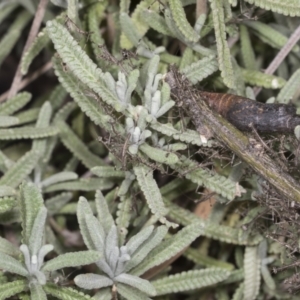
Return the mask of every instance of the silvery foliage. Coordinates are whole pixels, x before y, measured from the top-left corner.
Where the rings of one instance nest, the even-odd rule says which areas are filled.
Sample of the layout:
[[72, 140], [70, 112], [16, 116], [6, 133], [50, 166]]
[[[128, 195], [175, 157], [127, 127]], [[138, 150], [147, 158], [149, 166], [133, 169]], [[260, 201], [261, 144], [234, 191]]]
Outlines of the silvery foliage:
[[[43, 246], [44, 229], [47, 213], [46, 207], [41, 206], [37, 214], [32, 227], [31, 234], [29, 239], [28, 244], [23, 244], [19, 247], [24, 258], [24, 263], [22, 263], [16, 259], [6, 254], [1, 253], [0, 258], [0, 268], [6, 269], [8, 271], [28, 278], [29, 284], [32, 283], [37, 282], [41, 285], [45, 284], [47, 280], [47, 273], [43, 272], [41, 269], [44, 263], [44, 258], [49, 252], [53, 250], [53, 246], [49, 244]], [[11, 266], [5, 265], [10, 262]]]
[[[37, 185], [29, 182], [21, 185], [20, 199], [22, 226], [22, 237], [23, 243], [20, 247], [20, 252], [11, 244], [8, 241], [6, 247], [1, 248], [7, 251], [0, 253], [0, 268], [7, 271], [27, 278], [29, 288], [39, 285], [42, 286], [47, 283], [49, 273], [65, 267], [76, 266], [93, 263], [99, 259], [100, 255], [95, 251], [85, 251], [62, 254], [44, 263], [44, 259], [47, 254], [55, 248], [50, 244], [44, 244], [45, 227], [47, 215], [47, 210], [43, 203], [44, 203], [40, 190]], [[20, 261], [17, 259], [23, 255], [23, 259]]]
[[[119, 246], [118, 229], [108, 209], [106, 201], [100, 191], [97, 191], [96, 198], [96, 205], [98, 218], [94, 217], [92, 211], [86, 199], [81, 196], [78, 206], [77, 213], [81, 231], [84, 240], [87, 246], [91, 250], [98, 250], [102, 255], [103, 258], [95, 263], [101, 271], [103, 275], [95, 274], [85, 274], [76, 276], [74, 280], [75, 284], [80, 287], [86, 289], [98, 289], [111, 286], [115, 286], [118, 290], [118, 284], [126, 285], [133, 289], [138, 293], [142, 293], [148, 296], [153, 296], [156, 294], [155, 289], [150, 282], [137, 276], [130, 274], [130, 271], [139, 264], [141, 263], [140, 257], [146, 257], [144, 253], [148, 253], [154, 248], [149, 245], [149, 240], [154, 236], [157, 231], [153, 226], [148, 226], [132, 237], [129, 240], [125, 245]], [[168, 232], [166, 228], [163, 236]], [[152, 249], [147, 250], [147, 246]]]
[[[151, 123], [156, 122], [156, 120], [168, 111], [176, 103], [170, 99], [169, 89], [167, 83], [160, 84], [163, 77], [163, 75], [158, 73], [159, 61], [160, 59], [158, 55], [153, 55], [152, 57], [145, 66], [143, 72], [141, 72], [137, 69], [133, 70], [126, 76], [123, 72], [119, 71], [117, 80], [115, 81], [111, 74], [106, 71], [104, 78], [106, 84], [109, 89], [115, 96], [118, 100], [118, 102], [115, 106], [116, 109], [123, 111], [126, 116], [126, 132], [128, 135], [128, 150], [133, 155], [137, 154], [140, 145], [145, 144], [146, 139], [150, 137], [152, 132], [146, 128]], [[143, 105], [132, 105], [132, 95], [135, 90], [138, 91], [142, 98]]]
[[28, 272], [27, 278], [29, 278], [29, 281], [33, 281], [37, 280], [39, 284], [43, 285], [46, 284], [47, 279], [46, 275], [41, 269], [44, 263], [44, 259], [47, 254], [53, 250], [53, 245], [47, 244], [48, 245], [43, 245], [39, 250], [37, 254], [31, 254], [29, 249], [27, 245], [24, 244], [20, 246], [20, 249], [23, 254], [26, 268]]

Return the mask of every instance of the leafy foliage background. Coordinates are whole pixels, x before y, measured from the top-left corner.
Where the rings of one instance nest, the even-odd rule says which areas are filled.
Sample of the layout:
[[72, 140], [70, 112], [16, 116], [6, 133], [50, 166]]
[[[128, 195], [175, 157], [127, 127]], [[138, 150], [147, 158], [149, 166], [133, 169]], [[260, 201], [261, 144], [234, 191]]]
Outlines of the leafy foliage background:
[[[299, 250], [298, 226], [299, 202], [286, 199], [214, 137], [208, 140], [197, 132], [189, 117], [171, 97], [171, 88], [164, 79], [167, 72], [175, 66], [193, 85], [206, 90], [246, 96], [254, 101], [288, 103], [299, 106], [299, 29], [300, 1], [258, 0], [200, 0], [138, 1], [52, 0], [47, 6], [41, 30], [23, 56], [22, 52], [30, 25], [37, 11], [38, 1], [0, 1], [0, 79], [1, 83], [0, 126], [0, 299], [90, 299], [236, 299], [298, 299], [299, 281], [297, 270]], [[252, 131], [246, 138], [258, 140], [263, 146], [262, 155], [266, 153], [286, 172], [299, 181], [299, 127], [293, 134], [260, 136]], [[8, 100], [5, 92], [10, 86], [18, 62], [25, 83], [39, 77]], [[284, 56], [273, 72], [268, 69], [272, 59], [285, 51]], [[52, 67], [48, 73], [42, 73], [44, 66]]]

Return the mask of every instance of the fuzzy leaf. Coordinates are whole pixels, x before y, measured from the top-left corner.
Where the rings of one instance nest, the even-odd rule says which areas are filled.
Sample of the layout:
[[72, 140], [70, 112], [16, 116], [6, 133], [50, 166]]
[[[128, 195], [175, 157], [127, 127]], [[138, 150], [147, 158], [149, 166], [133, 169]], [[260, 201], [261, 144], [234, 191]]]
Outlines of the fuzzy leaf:
[[96, 293], [93, 297], [94, 300], [111, 300], [112, 295], [111, 288], [103, 288], [101, 289], [97, 292]]
[[83, 293], [71, 288], [67, 288], [63, 287], [58, 288], [57, 284], [51, 284], [49, 283], [44, 286], [43, 287], [43, 288], [46, 293], [51, 295], [55, 297], [56, 298], [63, 300], [89, 300], [93, 299], [89, 296], [84, 294]]
[[29, 247], [31, 255], [37, 255], [41, 247], [42, 247], [44, 234], [45, 225], [47, 214], [47, 210], [45, 207], [41, 207], [34, 221], [29, 241]]
[[147, 240], [153, 232], [154, 228], [154, 226], [152, 225], [143, 229], [138, 233], [131, 238], [130, 239], [127, 243], [126, 245], [128, 254], [131, 255]]
[[167, 215], [167, 210], [165, 206], [156, 182], [153, 177], [153, 171], [147, 167], [142, 165], [134, 167], [134, 172], [141, 189], [144, 194], [149, 207], [152, 213], [163, 223], [169, 223], [165, 218], [166, 213]]
[[29, 286], [30, 290], [30, 294], [31, 298], [29, 299], [34, 300], [47, 300], [47, 298], [46, 294], [43, 289], [41, 285], [37, 282], [31, 282]]
[[43, 206], [43, 199], [40, 191], [38, 187], [31, 183], [23, 183], [21, 187], [21, 194], [20, 203], [23, 233], [23, 241], [22, 239], [23, 244], [29, 245], [31, 235], [35, 220], [40, 210]]
[[25, 291], [26, 288], [27, 290], [28, 284], [27, 280], [14, 280], [13, 282], [3, 283], [1, 283], [0, 288], [0, 300], [4, 300], [24, 291]]
[[162, 242], [163, 239], [166, 235], [169, 229], [165, 226], [159, 226], [143, 244], [136, 250], [132, 256], [130, 261], [126, 264], [125, 271], [127, 272], [138, 265], [141, 261], [142, 262], [147, 255]]
[[135, 288], [145, 293], [150, 296], [155, 296], [156, 294], [155, 288], [152, 285], [149, 281], [129, 274], [124, 273], [115, 277], [114, 280], [121, 283], [126, 284]]
[[169, 0], [170, 9], [172, 14], [172, 16], [177, 26], [177, 27], [187, 40], [193, 43], [196, 43], [199, 39], [199, 37], [187, 20], [185, 13], [180, 0]]
[[46, 128], [40, 128], [28, 126], [22, 126], [24, 127], [5, 129], [0, 129], [0, 140], [4, 140], [25, 139], [37, 139], [44, 138], [56, 135], [58, 132], [57, 128], [50, 126]]
[[218, 174], [214, 174], [194, 164], [194, 162], [188, 159], [183, 160], [182, 158], [183, 163], [178, 163], [176, 166], [176, 170], [183, 175], [188, 179], [195, 183], [199, 185], [203, 185], [215, 192], [220, 193], [224, 197], [232, 201], [236, 196], [237, 184], [233, 181], [224, 176]]
[[82, 111], [84, 113], [97, 125], [99, 125], [104, 128], [109, 129], [108, 125], [112, 119], [110, 116], [104, 114], [104, 113], [94, 98], [88, 96], [80, 91], [84, 88], [78, 82], [78, 80], [70, 73], [64, 72], [63, 68], [58, 60], [54, 56], [52, 60], [55, 72], [55, 73], [59, 80], [62, 85], [71, 96], [78, 105]]
[[37, 120], [40, 110], [40, 108], [31, 108], [33, 109], [28, 109], [20, 112], [15, 115], [19, 120], [19, 125], [21, 125], [34, 122]]
[[151, 10], [147, 9], [146, 9], [141, 12], [142, 17], [149, 27], [166, 36], [173, 36], [172, 32], [169, 29], [163, 17], [162, 17], [157, 13]]
[[8, 127], [16, 125], [20, 124], [19, 123], [19, 119], [17, 117], [7, 116], [1, 116], [0, 114], [0, 127]]
[[185, 227], [173, 236], [162, 243], [157, 247], [134, 269], [130, 273], [134, 275], [140, 275], [144, 273], [148, 270], [158, 265], [159, 265], [173, 257], [181, 251], [187, 247], [198, 237], [203, 234], [205, 229], [202, 222], [197, 221]]
[[5, 102], [0, 104], [0, 115], [10, 115], [17, 111], [26, 105], [31, 99], [31, 94], [27, 92], [21, 92], [23, 93], [19, 93], [15, 96], [9, 99]]
[[264, 9], [273, 11], [274, 12], [281, 14], [287, 15], [292, 17], [299, 16], [300, 16], [300, 3], [296, 0], [245, 0], [248, 2]]
[[117, 215], [116, 224], [118, 228], [119, 234], [119, 243], [120, 245], [124, 243], [125, 238], [128, 232], [128, 228], [130, 224], [130, 221], [132, 217], [132, 212], [133, 200], [131, 196], [122, 196], [124, 197], [120, 197], [120, 201], [118, 205], [116, 215]]
[[252, 70], [241, 69], [242, 71], [242, 75], [245, 82], [251, 85], [264, 87], [265, 88], [272, 89], [276, 89], [281, 88], [285, 85], [286, 81], [285, 80], [281, 78], [276, 76], [263, 73], [258, 71]]
[[[22, 75], [26, 75], [28, 71], [29, 67], [36, 56], [41, 52], [43, 48], [45, 48], [50, 41], [50, 39], [45, 28], [39, 32], [35, 39], [27, 50], [22, 57], [21, 62], [21, 71]], [[62, 23], [66, 17], [66, 13], [62, 13], [62, 14], [55, 18], [58, 22]]]
[[[253, 22], [249, 21], [242, 22], [247, 26], [252, 29], [253, 33], [254, 33], [264, 42], [277, 49], [280, 49], [287, 43], [288, 39], [287, 37], [278, 31], [274, 29], [270, 26], [261, 22], [257, 21]], [[296, 45], [295, 47], [294, 45], [292, 52], [297, 53], [300, 49], [298, 45]]]
[[30, 46], [26, 52], [22, 57], [21, 64], [21, 71], [22, 75], [26, 75], [28, 71], [28, 69], [33, 60], [40, 52], [43, 48], [45, 48], [50, 41], [50, 39], [47, 33], [46, 34], [46, 30], [42, 30], [36, 37], [34, 41]]
[[139, 290], [127, 285], [119, 283], [118, 286], [117, 290], [119, 294], [128, 300], [151, 300], [147, 295]]
[[204, 144], [201, 140], [199, 133], [193, 130], [186, 129], [186, 130], [182, 132], [177, 130], [169, 123], [164, 124], [157, 122], [152, 124], [151, 123], [151, 128], [170, 137], [172, 137], [176, 140], [179, 140], [183, 142], [189, 143], [200, 146], [204, 146], [211, 147], [212, 145], [212, 141], [210, 140], [206, 143]]
[[183, 74], [194, 84], [200, 82], [205, 78], [212, 74], [218, 70], [218, 66], [217, 61], [215, 56], [207, 56], [209, 57], [205, 57], [200, 60], [189, 65], [182, 69], [182, 74]]
[[235, 291], [233, 295], [232, 300], [239, 300], [243, 299], [244, 289], [244, 283], [241, 283]]
[[177, 293], [201, 288], [210, 286], [221, 282], [225, 280], [229, 276], [230, 272], [226, 270], [218, 268], [209, 268], [211, 269], [197, 270], [193, 270], [172, 275], [157, 280], [151, 281], [157, 291], [157, 295], [173, 294]]
[[155, 2], [155, 3], [151, 2], [151, 0], [145, 0], [137, 4], [134, 11], [129, 19], [130, 23], [127, 22], [127, 27], [124, 27], [122, 23], [123, 15], [125, 14], [124, 10], [120, 15], [120, 20], [122, 31], [122, 33], [120, 41], [121, 47], [126, 49], [130, 49], [134, 46], [138, 46], [140, 44], [135, 44], [135, 40], [132, 40], [131, 34], [132, 35], [133, 33], [135, 37], [139, 37], [139, 41], [144, 35], [148, 31], [149, 27], [146, 22], [145, 22], [141, 13], [150, 6], [152, 10], [157, 11], [159, 10], [159, 3]]
[[88, 230], [94, 246], [97, 251], [102, 254], [104, 253], [104, 251], [106, 240], [106, 235], [102, 226], [102, 225], [96, 217], [88, 215], [86, 215], [85, 218], [85, 222], [87, 226]]
[[234, 269], [234, 265], [226, 262], [206, 255], [202, 253], [197, 249], [191, 248], [191, 247], [185, 252], [184, 256], [198, 265], [208, 267], [212, 267], [221, 268], [226, 270], [231, 271]]
[[28, 274], [28, 272], [21, 262], [20, 262], [14, 258], [4, 253], [1, 253], [0, 258], [0, 269], [2, 269], [8, 272], [13, 273], [26, 277]]
[[65, 182], [55, 184], [44, 189], [44, 192], [62, 191], [66, 190], [67, 191], [79, 190], [84, 191], [94, 191], [98, 189], [104, 190], [109, 189], [115, 184], [111, 181], [105, 179], [93, 178], [82, 178], [82, 179]]
[[164, 163], [170, 165], [172, 165], [178, 162], [178, 156], [174, 153], [168, 152], [158, 148], [152, 147], [146, 143], [143, 144], [139, 146], [139, 148], [142, 152], [146, 154], [149, 158], [159, 163]]
[[62, 143], [73, 153], [75, 157], [76, 157], [88, 168], [92, 168], [92, 167], [100, 165], [100, 166], [104, 164], [104, 162], [97, 156], [91, 152], [89, 150], [84, 144], [76, 135], [66, 123], [62, 122], [61, 121], [58, 125], [58, 126], [60, 130], [60, 135]]
[[2, 196], [4, 197], [0, 197], [0, 213], [3, 213], [12, 210], [15, 205], [16, 207], [16, 198], [11, 196]]
[[22, 254], [20, 250], [6, 239], [0, 236], [0, 253], [4, 253], [12, 257], [17, 258]]
[[97, 214], [98, 219], [102, 225], [104, 229], [106, 234], [108, 234], [109, 231], [112, 226], [114, 225], [114, 221], [108, 207], [107, 202], [102, 193], [99, 189], [98, 191], [97, 189], [95, 197], [95, 202], [96, 206]]
[[94, 245], [93, 240], [89, 231], [88, 227], [86, 223], [86, 217], [92, 217], [93, 215], [93, 211], [92, 211], [90, 206], [86, 199], [84, 197], [80, 197], [78, 202], [77, 209], [77, 217], [81, 233], [85, 244], [89, 250], [96, 250], [96, 246]]
[[30, 174], [37, 164], [40, 157], [40, 153], [37, 151], [29, 151], [25, 154], [4, 174], [0, 180], [0, 185], [8, 185], [12, 187], [16, 187]]
[[246, 247], [244, 258], [244, 300], [255, 300], [258, 294], [260, 285], [261, 278], [260, 273], [260, 268], [261, 264], [260, 259], [258, 253], [258, 248], [256, 247]]
[[101, 33], [99, 30], [99, 26], [101, 23], [106, 17], [106, 13], [105, 11], [106, 7], [106, 3], [104, 2], [99, 2], [92, 5], [91, 4], [88, 10], [87, 19], [88, 27], [90, 32], [94, 32], [90, 36], [92, 49], [93, 49], [95, 59], [96, 59], [97, 63], [101, 68], [105, 66], [105, 62], [101, 56], [101, 51], [100, 46], [101, 46], [105, 43]]
[[86, 251], [81, 251], [72, 253], [68, 253], [60, 255], [57, 257], [52, 259], [44, 264], [42, 268], [43, 271], [53, 271], [67, 267], [75, 267], [90, 264], [100, 260], [101, 258], [101, 254], [97, 251], [88, 250]]
[[223, 6], [221, 0], [209, 0], [211, 4], [216, 39], [218, 55], [218, 59], [219, 67], [224, 83], [230, 88], [235, 89], [235, 81], [231, 59], [230, 50], [226, 40], [226, 33], [225, 26], [224, 11]]
[[47, 30], [50, 37], [54, 44], [55, 48], [58, 52], [63, 61], [67, 64], [71, 71], [85, 84], [101, 97], [106, 103], [113, 106], [118, 111], [123, 110], [115, 96], [107, 88], [103, 80], [103, 73], [93, 62], [81, 48], [68, 31], [68, 30], [54, 20], [47, 22]]
[[2, 37], [0, 44], [0, 65], [6, 57], [11, 51], [20, 37], [22, 33], [22, 31], [25, 27], [31, 18], [33, 16], [28, 12], [24, 10], [14, 17], [12, 24], [10, 24], [9, 29], [4, 36], [3, 34]]
[[78, 175], [76, 173], [72, 172], [59, 172], [47, 178], [41, 182], [42, 187], [45, 187], [50, 186], [57, 183], [61, 182], [74, 180], [78, 179]]
[[279, 103], [283, 103], [287, 104], [291, 101], [293, 97], [296, 93], [299, 88], [300, 73], [300, 69], [297, 69], [289, 79], [282, 89], [280, 91], [276, 99]]
[[111, 166], [99, 166], [91, 168], [91, 172], [95, 175], [101, 178], [112, 178], [110, 177], [117, 178], [124, 178], [125, 176], [125, 172], [121, 170], [116, 170], [116, 168]]
[[96, 274], [81, 274], [83, 275], [79, 275], [74, 278], [74, 281], [77, 286], [81, 288], [90, 290], [91, 289], [98, 289], [109, 286], [112, 286], [114, 283], [111, 279], [105, 276]]
[[241, 49], [241, 53], [245, 68], [250, 70], [254, 70], [257, 69], [256, 64], [257, 66], [256, 61], [253, 46], [251, 42], [251, 41], [248, 29], [247, 28], [245, 25], [240, 25], [240, 33]]

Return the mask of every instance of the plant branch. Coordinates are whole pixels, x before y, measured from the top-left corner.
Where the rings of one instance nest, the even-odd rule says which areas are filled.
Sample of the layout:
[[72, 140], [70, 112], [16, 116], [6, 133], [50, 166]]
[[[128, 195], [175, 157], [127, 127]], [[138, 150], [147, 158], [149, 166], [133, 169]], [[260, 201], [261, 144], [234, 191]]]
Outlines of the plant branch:
[[[46, 7], [48, 3], [48, 0], [40, 0], [35, 17], [32, 24], [26, 43], [23, 50], [22, 55], [23, 56], [24, 54], [30, 46], [35, 38], [38, 32], [44, 16]], [[19, 89], [19, 86], [22, 79], [21, 68], [21, 61], [20, 61], [17, 68], [10, 90], [8, 94], [8, 99], [11, 98], [16, 95]]]
[[209, 137], [209, 132], [218, 140], [230, 149], [253, 169], [257, 173], [273, 186], [284, 198], [292, 202], [295, 201], [300, 202], [300, 185], [288, 174], [278, 167], [268, 155], [257, 150], [262, 148], [262, 145], [256, 141], [254, 143], [240, 131], [219, 115], [211, 111], [205, 102], [201, 98], [201, 91], [194, 89], [174, 70], [167, 74], [165, 79], [171, 88], [172, 96], [176, 101], [180, 105], [185, 109], [187, 113], [191, 118], [198, 132]]
[[[291, 52], [292, 48], [296, 45], [300, 38], [300, 26], [298, 26], [285, 45], [278, 53], [268, 67], [264, 72], [265, 74], [269, 74], [271, 75], [276, 71], [279, 66], [283, 61], [287, 55]], [[256, 96], [260, 93], [261, 89], [261, 87], [255, 89], [255, 94]]]
[[[36, 79], [41, 75], [46, 72], [52, 68], [52, 63], [53, 62], [49, 61], [39, 69], [34, 72], [30, 75], [24, 78], [20, 83], [17, 88], [17, 92], [25, 87]], [[7, 91], [1, 95], [0, 96], [0, 103], [9, 97], [8, 96], [9, 90]]]

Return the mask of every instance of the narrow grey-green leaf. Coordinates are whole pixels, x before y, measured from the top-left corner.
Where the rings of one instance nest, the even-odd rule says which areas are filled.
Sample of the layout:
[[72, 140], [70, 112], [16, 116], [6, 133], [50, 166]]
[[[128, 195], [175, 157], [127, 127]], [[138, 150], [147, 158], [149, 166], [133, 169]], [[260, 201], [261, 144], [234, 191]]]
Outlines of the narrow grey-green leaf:
[[204, 233], [205, 229], [202, 222], [197, 221], [185, 227], [173, 236], [161, 243], [134, 269], [130, 273], [134, 275], [140, 275], [144, 273], [148, 270], [158, 265], [159, 265], [173, 257], [192, 243], [199, 236]]
[[17, 117], [9, 116], [1, 116], [0, 114], [0, 127], [7, 127], [14, 126], [19, 124], [19, 119]]
[[300, 4], [298, 0], [245, 0], [248, 2], [264, 9], [273, 11], [274, 12], [281, 14], [287, 15], [292, 17], [299, 16], [300, 16]]
[[224, 83], [230, 88], [235, 89], [235, 81], [231, 59], [230, 50], [226, 40], [226, 32], [224, 14], [224, 10], [222, 0], [209, 0], [211, 4], [215, 33], [217, 46], [219, 67]]
[[23, 127], [7, 129], [0, 129], [0, 140], [5, 140], [26, 139], [37, 139], [49, 137], [56, 135], [58, 131], [56, 127], [50, 126], [46, 128], [40, 128], [28, 126], [23, 126]]
[[42, 187], [46, 187], [60, 182], [69, 181], [78, 179], [78, 175], [74, 172], [59, 172], [47, 178], [41, 182]]
[[19, 258], [17, 257], [22, 254], [20, 250], [6, 239], [0, 236], [0, 252], [8, 255], [15, 258]]
[[23, 183], [21, 187], [20, 208], [22, 221], [23, 237], [23, 244], [29, 245], [30, 238], [33, 226], [36, 218], [40, 210], [43, 205], [43, 199], [39, 188], [32, 183]]
[[17, 187], [32, 171], [35, 167], [38, 162], [40, 155], [39, 156], [40, 153], [36, 151], [29, 151], [24, 155], [4, 174], [0, 180], [0, 185], [8, 185], [12, 187]]
[[91, 289], [98, 289], [109, 286], [112, 286], [114, 283], [111, 279], [107, 277], [102, 275], [95, 274], [89, 273], [91, 274], [85, 274], [79, 275], [74, 278], [74, 281], [77, 286], [81, 288], [90, 290]]
[[47, 28], [49, 35], [53, 42], [55, 47], [63, 61], [67, 64], [70, 69], [78, 78], [95, 92], [101, 96], [102, 100], [108, 104], [113, 106], [117, 111], [121, 111], [123, 109], [121, 105], [117, 100], [115, 96], [109, 90], [106, 86], [103, 80], [103, 73], [93, 62], [81, 48], [78, 44], [70, 34], [66, 28], [65, 28], [56, 21], [52, 20], [47, 22]]
[[106, 179], [96, 178], [84, 178], [82, 179], [65, 182], [58, 183], [47, 187], [44, 190], [45, 193], [56, 191], [87, 191], [94, 191], [98, 189], [104, 190], [109, 189], [114, 185], [114, 182], [110, 181]]
[[14, 258], [4, 253], [1, 253], [0, 258], [0, 269], [2, 269], [8, 272], [13, 273], [26, 277], [28, 274], [28, 272], [21, 262], [20, 262]]
[[81, 292], [71, 288], [67, 288], [63, 287], [58, 288], [57, 284], [53, 284], [47, 283], [43, 288], [46, 293], [51, 295], [55, 297], [56, 298], [63, 300], [91, 300], [92, 298], [88, 295], [86, 295]]
[[132, 256], [131, 260], [126, 263], [125, 270], [126, 272], [130, 271], [134, 267], [138, 266], [139, 263], [143, 261], [146, 256], [155, 248], [160, 244], [166, 235], [169, 229], [165, 226], [159, 226], [143, 244], [136, 250]]
[[93, 263], [100, 260], [102, 258], [101, 254], [97, 251], [89, 250], [85, 251], [81, 251], [72, 253], [68, 253], [57, 256], [57, 257], [50, 260], [43, 265], [42, 270], [45, 271], [53, 271], [67, 267], [76, 267]]
[[169, 223], [165, 218], [166, 213], [167, 215], [167, 210], [163, 202], [163, 200], [156, 182], [153, 177], [153, 171], [149, 168], [145, 166], [142, 165], [134, 167], [133, 169], [140, 187], [144, 194], [149, 207], [152, 213], [163, 223]]
[[17, 111], [26, 105], [31, 99], [31, 94], [27, 92], [21, 92], [23, 93], [19, 93], [15, 96], [9, 99], [5, 102], [0, 104], [0, 115], [10, 115]]
[[184, 68], [183, 68], [181, 72], [194, 84], [198, 83], [196, 82], [201, 82], [202, 80], [218, 70], [218, 64], [215, 56], [210, 56], [203, 58], [189, 65]]
[[216, 268], [208, 268], [210, 269], [198, 270], [193, 270], [172, 275], [159, 279], [152, 281], [152, 283], [157, 291], [157, 295], [173, 294], [186, 291], [207, 287], [221, 282], [225, 280], [231, 273], [227, 270]]
[[47, 298], [46, 294], [43, 289], [40, 283], [32, 281], [29, 286], [30, 292], [30, 299], [33, 300], [47, 300]]
[[122, 282], [120, 283], [126, 284], [135, 288], [145, 293], [150, 296], [155, 296], [156, 294], [155, 288], [152, 285], [149, 281], [129, 274], [124, 273], [119, 275], [114, 278], [117, 282]]
[[246, 247], [244, 258], [244, 300], [255, 300], [259, 292], [261, 277], [260, 269], [261, 265], [260, 259], [258, 253], [258, 247]]
[[22, 10], [17, 16], [15, 16], [12, 22], [9, 27], [8, 31], [3, 36], [0, 42], [0, 65], [8, 54], [9, 54], [16, 43], [19, 39], [22, 33], [22, 31], [29, 21], [31, 19], [32, 15], [26, 11]]
[[97, 156], [91, 152], [89, 150], [84, 144], [76, 135], [66, 123], [62, 122], [61, 121], [58, 125], [58, 126], [60, 130], [60, 135], [62, 143], [88, 168], [91, 168], [95, 166], [100, 166], [104, 164], [104, 162]]
[[22, 292], [25, 291], [26, 288], [27, 290], [28, 284], [27, 280], [14, 280], [13, 282], [3, 283], [1, 283], [0, 288], [0, 300], [3, 300]]
[[70, 73], [64, 72], [63, 67], [57, 58], [53, 57], [52, 59], [55, 72], [59, 80], [62, 85], [71, 96], [78, 105], [83, 112], [97, 125], [99, 125], [105, 129], [109, 129], [108, 125], [112, 119], [109, 115], [105, 115], [101, 108], [97, 102], [97, 100], [93, 98], [93, 93], [90, 97], [84, 93], [81, 92], [83, 88], [82, 84], [80, 84], [76, 78]]
[[176, 24], [182, 35], [189, 41], [193, 43], [195, 43], [199, 40], [199, 36], [198, 35], [193, 28], [189, 23], [187, 20], [182, 4], [180, 0], [169, 0], [170, 9], [172, 14], [172, 16]]
[[95, 198], [95, 202], [96, 206], [97, 214], [98, 219], [102, 225], [106, 234], [108, 234], [109, 231], [114, 224], [115, 226], [114, 220], [109, 210], [108, 206], [107, 201], [100, 190], [97, 190], [96, 193]]
[[119, 283], [118, 286], [117, 292], [123, 297], [128, 300], [152, 300], [146, 294], [137, 289], [127, 285]]
[[46, 217], [47, 217], [47, 210], [45, 207], [41, 207], [35, 219], [32, 229], [29, 241], [29, 247], [31, 255], [37, 255], [41, 247], [42, 247], [44, 234]]
[[89, 229], [86, 223], [86, 217], [91, 217], [93, 216], [93, 212], [88, 202], [87, 201], [84, 197], [80, 197], [77, 206], [77, 217], [81, 233], [82, 236], [85, 244], [89, 250], [96, 250], [96, 246], [94, 245], [93, 240], [89, 231]]

